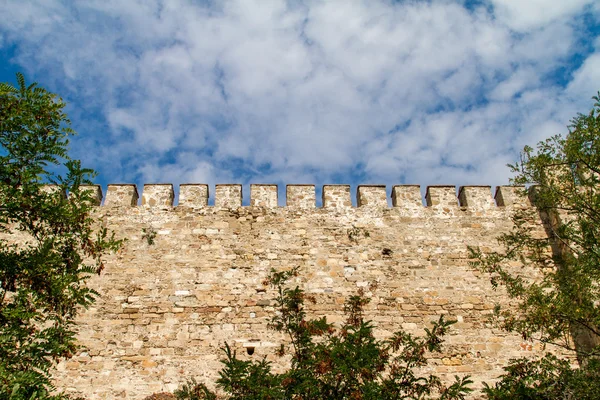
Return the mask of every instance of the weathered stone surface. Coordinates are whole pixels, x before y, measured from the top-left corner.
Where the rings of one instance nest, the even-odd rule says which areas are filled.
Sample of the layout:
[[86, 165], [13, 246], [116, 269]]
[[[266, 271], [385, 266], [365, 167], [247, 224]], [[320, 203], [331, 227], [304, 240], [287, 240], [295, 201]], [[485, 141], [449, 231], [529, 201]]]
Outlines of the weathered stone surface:
[[298, 184], [296, 185], [287, 185], [286, 190], [286, 206], [293, 208], [310, 209], [315, 208], [316, 204], [315, 185], [306, 185]]
[[215, 207], [218, 207], [234, 209], [242, 206], [242, 186], [238, 184], [217, 184], [215, 191]]
[[277, 185], [271, 184], [252, 184], [250, 188], [251, 192], [250, 206], [267, 207], [277, 207], [278, 203], [278, 198]]
[[178, 205], [182, 206], [195, 208], [206, 207], [208, 204], [208, 200], [209, 194], [208, 185], [204, 184], [181, 184], [179, 191], [179, 200]]
[[392, 206], [398, 210], [403, 215], [413, 217], [419, 215], [424, 209], [419, 185], [397, 185], [392, 187]]
[[[496, 304], [510, 305], [502, 289], [493, 290], [487, 277], [469, 266], [467, 245], [479, 246], [486, 251], [498, 250], [497, 236], [511, 228], [510, 216], [514, 209], [504, 204], [518, 200], [509, 189], [499, 188], [504, 203], [494, 206], [488, 201], [489, 189], [465, 190], [460, 208], [454, 186], [428, 188], [427, 207], [422, 205], [419, 186], [395, 186], [392, 191], [392, 207], [388, 207], [384, 187], [366, 186], [358, 193], [364, 206], [351, 207], [348, 186], [325, 186], [323, 208], [315, 208], [315, 190], [313, 185], [288, 185], [286, 207], [277, 207], [276, 186], [251, 187], [255, 207], [241, 207], [241, 185], [217, 185], [215, 207], [207, 206], [208, 186], [182, 186], [178, 207], [138, 207], [135, 185], [109, 185], [105, 205], [97, 208], [94, 215], [120, 238], [128, 238], [119, 253], [108, 256], [104, 274], [90, 278], [89, 284], [102, 295], [95, 304], [78, 317], [80, 343], [86, 347], [72, 359], [59, 364], [54, 374], [58, 386], [88, 399], [141, 399], [154, 392], [171, 391], [191, 376], [212, 386], [221, 368], [222, 346], [227, 342], [244, 358], [261, 359], [264, 355], [278, 370], [287, 360], [276, 357], [275, 350], [286, 338], [266, 328], [275, 306], [273, 289], [262, 285], [271, 268], [278, 270], [299, 266], [302, 272], [296, 283], [316, 298], [316, 304], [307, 304], [309, 317], [325, 316], [338, 324], [343, 321], [343, 302], [362, 288], [371, 300], [365, 315], [377, 325], [377, 335], [384, 339], [400, 328], [419, 334], [441, 315], [457, 320], [445, 342], [444, 353], [423, 370], [434, 372], [451, 381], [454, 375], [471, 375], [476, 384], [496, 378], [510, 358], [543, 353], [539, 347], [495, 328], [488, 320]], [[157, 233], [152, 245], [143, 235], [150, 230]], [[539, 225], [540, 236], [546, 234]]]
[[324, 208], [338, 209], [342, 210], [353, 207], [352, 206], [350, 190], [350, 185], [324, 185], [322, 192], [322, 203]]
[[143, 189], [142, 198], [142, 206], [151, 207], [169, 207], [173, 206], [174, 195], [173, 186], [172, 184], [146, 184]]
[[359, 207], [372, 207], [387, 208], [387, 204], [386, 189], [385, 185], [359, 185], [357, 191], [357, 202]]
[[499, 207], [526, 207], [531, 206], [528, 196], [524, 196], [523, 193], [524, 187], [520, 186], [499, 186], [496, 190], [495, 198], [496, 202]]
[[456, 215], [458, 211], [458, 200], [456, 194], [456, 190], [455, 186], [443, 185], [428, 186], [427, 189], [425, 199], [428, 208], [434, 212], [448, 217]]
[[105, 206], [112, 207], [129, 207], [137, 205], [139, 197], [136, 186], [132, 184], [109, 184], [106, 197], [104, 203]]

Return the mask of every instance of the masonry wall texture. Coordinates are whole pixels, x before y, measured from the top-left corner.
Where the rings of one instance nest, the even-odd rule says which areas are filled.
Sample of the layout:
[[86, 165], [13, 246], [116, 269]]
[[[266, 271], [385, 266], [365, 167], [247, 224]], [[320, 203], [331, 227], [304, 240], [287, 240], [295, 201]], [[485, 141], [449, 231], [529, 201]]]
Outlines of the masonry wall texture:
[[[432, 359], [425, 372], [432, 371], [452, 381], [454, 375], [472, 375], [477, 387], [498, 376], [509, 359], [541, 352], [536, 345], [499, 330], [488, 320], [495, 304], [509, 304], [502, 290], [493, 290], [487, 277], [469, 266], [467, 245], [480, 246], [487, 251], [498, 249], [497, 236], [511, 228], [510, 215], [516, 207], [531, 207], [514, 187], [499, 187], [493, 200], [489, 186], [460, 188], [458, 197], [454, 186], [428, 186], [424, 207], [419, 186], [395, 186], [392, 190], [392, 207], [388, 207], [385, 186], [358, 186], [357, 207], [352, 207], [350, 185], [324, 185], [322, 207], [315, 207], [314, 185], [288, 185], [285, 207], [278, 207], [277, 185], [251, 185], [250, 206], [242, 207], [242, 185], [216, 185], [214, 206], [208, 206], [208, 185], [180, 185], [178, 206], [173, 206], [174, 190], [172, 185], [144, 185], [140, 205], [135, 185], [109, 185], [104, 204], [95, 211], [100, 223], [127, 240], [120, 253], [109, 256], [105, 272], [89, 281], [102, 297], [79, 317], [79, 339], [86, 349], [58, 366], [55, 374], [57, 386], [89, 399], [140, 399], [154, 392], [173, 391], [190, 376], [210, 384], [218, 375], [224, 342], [231, 344], [242, 357], [259, 359], [265, 356], [280, 369], [287, 362], [273, 354], [284, 338], [266, 328], [273, 309], [274, 291], [262, 283], [270, 270], [301, 266], [298, 284], [318, 299], [315, 305], [309, 305], [309, 316], [327, 316], [330, 321], [342, 322], [344, 301], [362, 287], [371, 299], [366, 316], [376, 324], [378, 337], [385, 338], [399, 328], [418, 334], [442, 313], [457, 321], [446, 340], [444, 355]], [[91, 187], [100, 203], [103, 195], [99, 187]], [[253, 355], [247, 355], [247, 348], [254, 348]], [[536, 229], [545, 234], [541, 222]]]

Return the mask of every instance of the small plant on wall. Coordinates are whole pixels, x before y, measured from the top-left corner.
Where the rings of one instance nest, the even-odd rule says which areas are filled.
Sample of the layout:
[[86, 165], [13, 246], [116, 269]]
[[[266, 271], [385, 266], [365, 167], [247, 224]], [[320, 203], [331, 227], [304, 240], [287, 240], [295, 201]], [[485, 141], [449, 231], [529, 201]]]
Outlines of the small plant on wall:
[[351, 228], [347, 230], [347, 235], [349, 240], [354, 243], [358, 243], [359, 238], [363, 237], [366, 238], [370, 237], [369, 233], [365, 228], [357, 227], [353, 225], [352, 228]]
[[143, 234], [142, 235], [142, 239], [145, 239], [148, 245], [152, 245], [155, 243], [155, 239], [157, 235], [157, 233], [154, 229], [150, 228], [143, 228], [142, 230]]

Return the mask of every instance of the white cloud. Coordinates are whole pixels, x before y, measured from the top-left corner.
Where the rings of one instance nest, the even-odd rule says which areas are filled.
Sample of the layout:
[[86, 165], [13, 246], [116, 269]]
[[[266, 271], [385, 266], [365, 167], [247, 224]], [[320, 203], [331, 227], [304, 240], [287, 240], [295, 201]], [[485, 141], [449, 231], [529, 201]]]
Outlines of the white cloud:
[[510, 101], [515, 96], [525, 89], [539, 86], [539, 81], [540, 77], [537, 70], [532, 67], [524, 67], [514, 73], [505, 80], [498, 84], [494, 89], [490, 91], [489, 98], [499, 101]]
[[575, 101], [583, 102], [582, 106], [587, 105], [589, 107], [591, 97], [597, 94], [600, 89], [600, 52], [597, 52], [586, 59], [582, 66], [576, 71], [570, 83], [569, 82], [568, 92]]
[[[549, 77], [568, 64], [583, 39], [574, 22], [578, 14], [589, 8], [590, 1], [534, 1], [490, 0], [493, 11], [483, 6], [469, 11], [457, 2], [311, 1], [306, 2], [227, 0], [210, 7], [190, 1], [138, 1], [97, 0], [73, 3], [53, 1], [6, 3], [0, 29], [5, 45], [17, 45], [16, 60], [36, 79], [72, 101], [75, 128], [85, 135], [74, 145], [110, 180], [183, 181], [222, 181], [330, 182], [339, 178], [389, 182], [498, 184], [506, 181], [509, 171], [501, 166], [515, 159], [519, 148], [562, 130], [574, 112], [588, 109], [600, 68], [599, 53], [589, 54], [572, 76], [565, 76], [566, 89]], [[91, 142], [98, 150], [89, 155]]]
[[494, 6], [498, 19], [512, 28], [519, 31], [534, 29], [552, 22], [559, 19], [571, 16], [580, 11], [584, 6], [594, 4], [593, 0], [560, 0], [556, 1], [544, 0], [490, 0]]

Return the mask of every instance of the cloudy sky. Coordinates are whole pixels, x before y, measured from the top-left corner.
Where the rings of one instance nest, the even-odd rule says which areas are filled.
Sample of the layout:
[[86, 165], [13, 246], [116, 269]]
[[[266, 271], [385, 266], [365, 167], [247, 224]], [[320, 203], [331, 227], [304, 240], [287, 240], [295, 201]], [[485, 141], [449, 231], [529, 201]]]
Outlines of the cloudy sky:
[[325, 183], [446, 184], [506, 184], [510, 174], [506, 164], [515, 161], [521, 148], [557, 133], [566, 133], [569, 120], [578, 112], [587, 112], [592, 106], [591, 98], [600, 88], [600, 2], [592, 0], [432, 0], [428, 1], [356, 0], [303, 1], [299, 0], [104, 0], [72, 1], [42, 0], [0, 0], [0, 80], [14, 82], [15, 71], [22, 71], [28, 81], [35, 81], [69, 101], [68, 112], [79, 135], [72, 143], [72, 154], [99, 172], [98, 182], [159, 183]]

